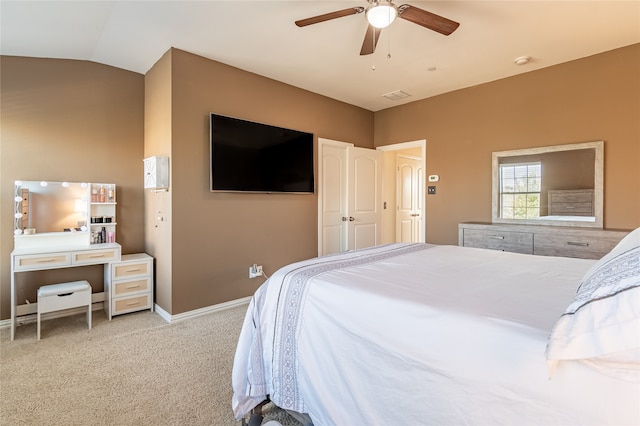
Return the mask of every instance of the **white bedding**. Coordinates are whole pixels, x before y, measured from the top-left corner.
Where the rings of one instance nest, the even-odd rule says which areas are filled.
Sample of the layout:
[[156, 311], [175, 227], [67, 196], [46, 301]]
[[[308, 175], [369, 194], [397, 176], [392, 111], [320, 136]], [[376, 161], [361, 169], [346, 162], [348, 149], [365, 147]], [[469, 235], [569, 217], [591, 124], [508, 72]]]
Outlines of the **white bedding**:
[[529, 424], [547, 425], [592, 424], [640, 424], [640, 385], [612, 378], [578, 361], [562, 361], [550, 380], [544, 351], [552, 327], [572, 299], [582, 276], [596, 262], [591, 260], [535, 256], [460, 247], [394, 244], [299, 262], [280, 269], [256, 292], [249, 307], [238, 345], [233, 372], [233, 411], [238, 419], [267, 397], [282, 408], [309, 414], [316, 426], [324, 425]]

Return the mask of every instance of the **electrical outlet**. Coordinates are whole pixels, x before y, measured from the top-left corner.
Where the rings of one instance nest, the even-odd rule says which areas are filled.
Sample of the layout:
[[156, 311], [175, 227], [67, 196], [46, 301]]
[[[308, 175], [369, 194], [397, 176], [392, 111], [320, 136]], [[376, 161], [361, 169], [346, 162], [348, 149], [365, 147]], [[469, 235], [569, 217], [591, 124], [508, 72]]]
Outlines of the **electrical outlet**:
[[249, 278], [255, 278], [263, 275], [262, 265], [253, 264], [253, 265], [249, 267]]

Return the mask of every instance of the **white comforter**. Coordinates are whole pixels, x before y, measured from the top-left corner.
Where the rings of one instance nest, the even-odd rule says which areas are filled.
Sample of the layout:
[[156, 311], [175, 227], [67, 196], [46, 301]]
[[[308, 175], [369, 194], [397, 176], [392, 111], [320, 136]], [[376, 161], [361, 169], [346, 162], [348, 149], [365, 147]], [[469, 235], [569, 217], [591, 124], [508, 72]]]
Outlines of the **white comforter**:
[[316, 426], [327, 425], [563, 424], [640, 424], [640, 392], [639, 385], [614, 379], [578, 362], [561, 363], [551, 380], [543, 352], [552, 326], [571, 300], [582, 276], [595, 261], [588, 260], [533, 256], [449, 246], [394, 244], [299, 262], [278, 270], [256, 293], [251, 301], [237, 348], [233, 374], [233, 410], [238, 419], [268, 396], [279, 407], [309, 414]]

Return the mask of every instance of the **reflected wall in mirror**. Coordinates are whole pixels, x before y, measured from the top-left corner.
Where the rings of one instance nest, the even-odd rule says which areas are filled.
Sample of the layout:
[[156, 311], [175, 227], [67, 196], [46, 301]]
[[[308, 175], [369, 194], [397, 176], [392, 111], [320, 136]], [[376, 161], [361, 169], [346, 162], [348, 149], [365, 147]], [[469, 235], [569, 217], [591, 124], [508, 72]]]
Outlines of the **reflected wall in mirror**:
[[14, 214], [14, 235], [42, 233], [87, 231], [88, 183], [31, 181], [15, 181], [14, 198], [15, 209]]
[[492, 222], [497, 223], [506, 223], [561, 226], [603, 227], [603, 169], [604, 141], [591, 142], [496, 152], [492, 154]]

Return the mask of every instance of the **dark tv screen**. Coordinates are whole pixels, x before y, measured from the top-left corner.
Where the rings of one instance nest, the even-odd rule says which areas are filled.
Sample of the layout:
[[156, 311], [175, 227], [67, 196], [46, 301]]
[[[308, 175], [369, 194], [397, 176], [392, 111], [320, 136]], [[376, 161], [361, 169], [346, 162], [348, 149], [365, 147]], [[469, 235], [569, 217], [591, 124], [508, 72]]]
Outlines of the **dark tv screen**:
[[289, 193], [314, 193], [314, 161], [313, 134], [239, 119], [211, 113], [210, 122], [210, 191]]

